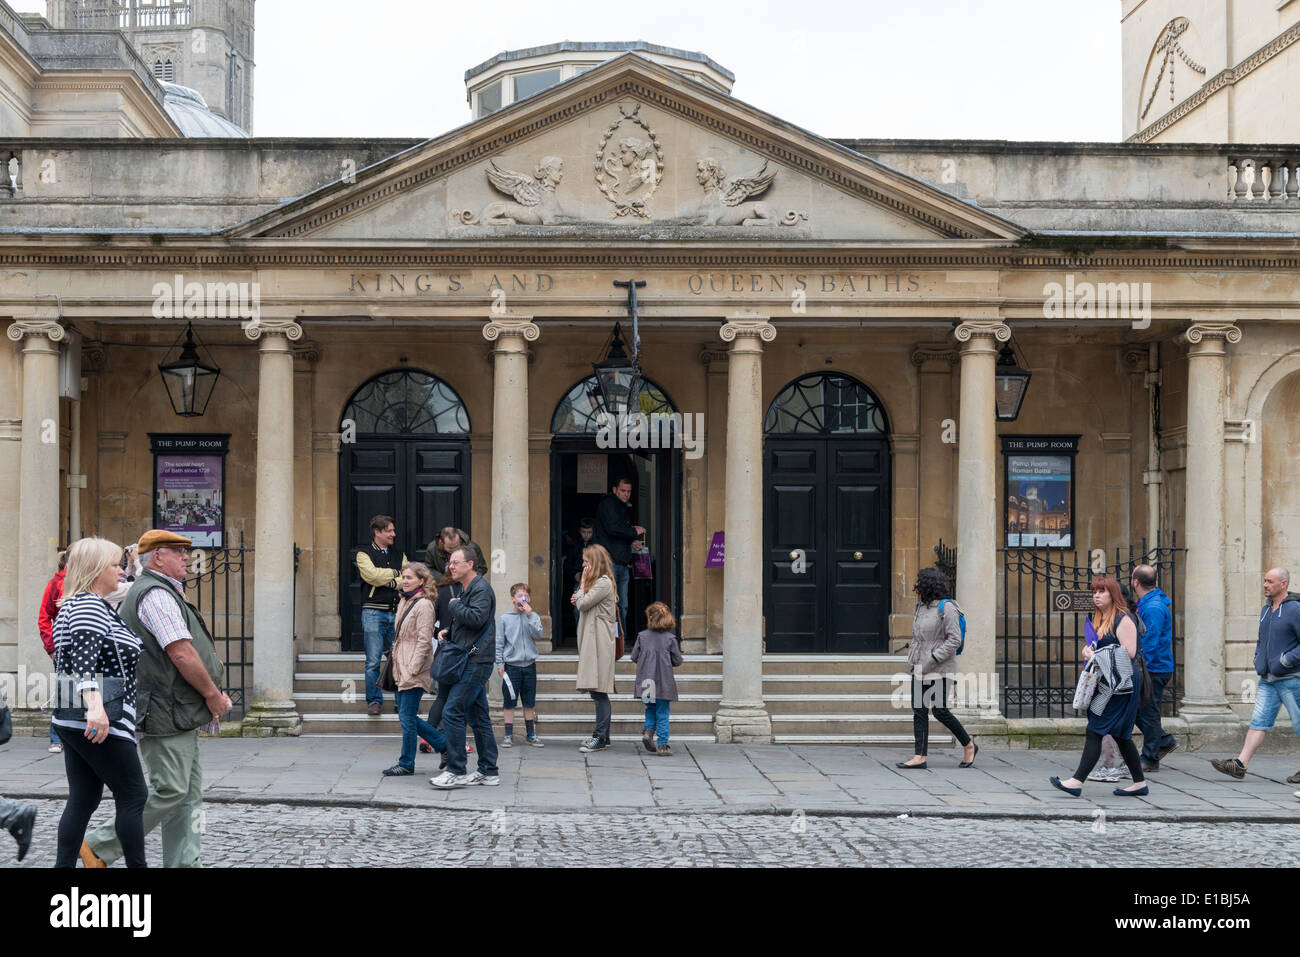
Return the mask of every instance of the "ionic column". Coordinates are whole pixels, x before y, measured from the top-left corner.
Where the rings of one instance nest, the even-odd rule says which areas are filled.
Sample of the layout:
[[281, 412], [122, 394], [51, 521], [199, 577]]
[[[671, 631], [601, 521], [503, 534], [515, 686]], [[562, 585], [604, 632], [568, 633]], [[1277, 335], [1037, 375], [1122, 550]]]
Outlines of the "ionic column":
[[509, 587], [516, 581], [529, 581], [529, 450], [528, 343], [540, 338], [540, 329], [529, 316], [501, 315], [492, 318], [483, 328], [484, 338], [495, 344], [492, 354], [494, 366], [491, 517], [486, 559], [491, 571], [490, 579], [496, 598], [498, 614], [510, 606]]
[[996, 578], [998, 517], [996, 494], [997, 480], [995, 382], [995, 367], [999, 343], [1010, 341], [1011, 329], [1000, 320], [971, 320], [960, 323], [953, 333], [961, 345], [957, 510], [957, 576], [956, 599], [967, 619], [966, 647], [958, 663], [965, 680], [966, 696], [960, 711], [967, 715], [977, 711], [980, 718], [997, 718], [999, 710], [996, 688], [997, 589]]
[[1224, 500], [1224, 420], [1226, 343], [1238, 343], [1243, 335], [1232, 323], [1194, 323], [1181, 337], [1189, 346], [1185, 515], [1187, 558], [1184, 606], [1185, 636], [1184, 652], [1185, 678], [1180, 714], [1190, 722], [1221, 722], [1233, 719], [1225, 694], [1225, 587]]
[[730, 316], [719, 332], [724, 342], [731, 342], [728, 381], [725, 487], [725, 556], [723, 594], [723, 694], [714, 722], [718, 743], [770, 743], [772, 739], [771, 719], [765, 708], [762, 694], [763, 494], [763, 441], [762, 343], [774, 341], [777, 332], [766, 316], [744, 313]]
[[301, 734], [302, 722], [293, 700], [294, 647], [293, 599], [294, 595], [293, 540], [294, 373], [291, 343], [301, 339], [304, 330], [289, 319], [260, 318], [243, 325], [244, 331], [260, 347], [256, 457], [256, 490], [254, 550], [253, 681], [252, 703], [243, 720], [243, 734], [260, 737]]
[[[17, 567], [17, 647], [18, 689], [23, 688], [23, 675], [49, 674], [51, 661], [44, 651], [37, 625], [37, 616], [46, 583], [53, 573], [60, 531], [59, 454], [58, 343], [65, 338], [65, 329], [53, 316], [15, 320], [5, 332], [10, 340], [22, 343], [22, 417], [19, 453]], [[18, 709], [37, 707], [40, 702], [24, 700], [24, 696], [16, 693], [10, 705]]]

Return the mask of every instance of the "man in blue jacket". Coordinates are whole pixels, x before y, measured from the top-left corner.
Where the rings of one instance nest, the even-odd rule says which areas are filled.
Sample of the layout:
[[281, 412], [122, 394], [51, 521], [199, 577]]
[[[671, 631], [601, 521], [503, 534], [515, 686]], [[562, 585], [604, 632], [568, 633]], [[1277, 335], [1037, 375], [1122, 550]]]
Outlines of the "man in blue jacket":
[[[1288, 595], [1289, 573], [1285, 568], [1273, 568], [1264, 577], [1264, 591], [1267, 601], [1261, 613], [1255, 659], [1256, 672], [1260, 676], [1254, 709], [1244, 744], [1239, 757], [1228, 760], [1214, 759], [1211, 763], [1216, 770], [1238, 779], [1245, 777], [1248, 763], [1272, 726], [1281, 707], [1286, 706], [1295, 733], [1300, 736], [1300, 596]], [[1293, 783], [1300, 783], [1300, 772], [1286, 779]]]
[[[438, 638], [456, 644], [470, 653], [461, 678], [450, 688], [442, 717], [442, 729], [447, 741], [445, 772], [429, 780], [434, 787], [445, 789], [474, 785], [496, 786], [500, 783], [497, 762], [498, 751], [490, 718], [486, 687], [495, 659], [495, 596], [486, 579], [475, 572], [476, 551], [467, 545], [452, 550], [445, 565], [456, 586], [447, 607], [450, 626], [439, 631]], [[465, 742], [466, 715], [473, 729], [479, 769], [472, 775], [467, 775], [467, 756]]]
[[1141, 641], [1141, 648], [1152, 685], [1152, 698], [1147, 704], [1140, 706], [1137, 719], [1143, 738], [1141, 759], [1143, 772], [1158, 771], [1160, 759], [1177, 748], [1176, 739], [1161, 727], [1161, 704], [1164, 688], [1173, 679], [1174, 665], [1172, 646], [1172, 620], [1170, 599], [1156, 584], [1156, 570], [1150, 565], [1139, 565], [1133, 569], [1131, 585], [1137, 598], [1136, 611], [1145, 628]]

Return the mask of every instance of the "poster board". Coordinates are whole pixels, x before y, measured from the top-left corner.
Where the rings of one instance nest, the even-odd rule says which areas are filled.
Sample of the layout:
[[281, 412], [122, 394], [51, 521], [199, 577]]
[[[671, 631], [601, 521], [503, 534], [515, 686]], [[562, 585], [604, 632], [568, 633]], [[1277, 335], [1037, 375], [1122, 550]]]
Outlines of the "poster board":
[[153, 528], [169, 530], [190, 539], [195, 547], [216, 548], [224, 547], [225, 506], [225, 457], [229, 450], [229, 434], [149, 434], [154, 461], [153, 477]]

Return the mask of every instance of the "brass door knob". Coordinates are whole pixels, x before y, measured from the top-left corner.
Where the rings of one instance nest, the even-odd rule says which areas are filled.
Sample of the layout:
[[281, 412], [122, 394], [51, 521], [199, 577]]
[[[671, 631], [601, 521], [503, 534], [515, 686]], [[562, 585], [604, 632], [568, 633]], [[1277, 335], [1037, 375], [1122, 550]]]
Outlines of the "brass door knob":
[[789, 557], [793, 560], [797, 560], [799, 556], [797, 551], [791, 551]]
[[855, 560], [859, 560], [860, 561], [863, 557], [863, 553], [860, 551], [855, 551], [854, 556]]

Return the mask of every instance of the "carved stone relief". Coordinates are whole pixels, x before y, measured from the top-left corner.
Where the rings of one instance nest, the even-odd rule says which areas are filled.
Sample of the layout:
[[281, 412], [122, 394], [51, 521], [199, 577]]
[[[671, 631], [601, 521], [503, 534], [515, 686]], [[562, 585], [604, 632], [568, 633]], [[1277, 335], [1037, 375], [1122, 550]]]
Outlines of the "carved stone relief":
[[608, 127], [597, 146], [595, 157], [595, 180], [600, 191], [613, 206], [615, 217], [633, 216], [646, 219], [651, 218], [648, 202], [663, 181], [664, 153], [656, 134], [647, 122], [639, 118], [639, 104], [630, 110], [619, 105], [621, 117]]

